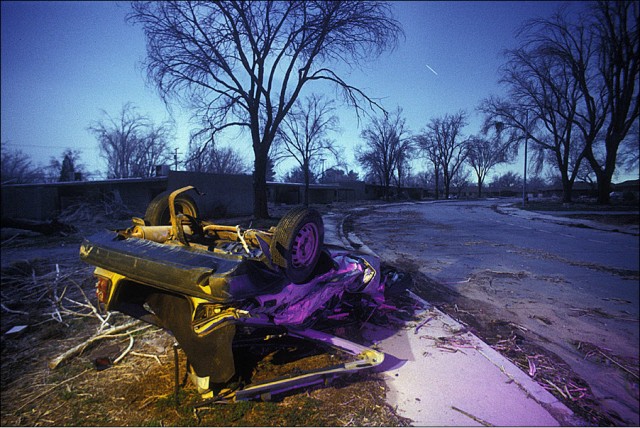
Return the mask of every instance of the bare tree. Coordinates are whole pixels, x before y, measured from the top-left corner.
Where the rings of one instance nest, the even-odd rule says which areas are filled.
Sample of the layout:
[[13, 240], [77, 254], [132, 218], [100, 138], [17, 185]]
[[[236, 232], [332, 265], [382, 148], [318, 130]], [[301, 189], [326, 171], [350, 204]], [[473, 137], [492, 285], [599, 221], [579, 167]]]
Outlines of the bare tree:
[[436, 177], [435, 168], [428, 168], [425, 170], [417, 173], [411, 177], [409, 181], [413, 187], [420, 187], [426, 189], [433, 188], [435, 193], [435, 198], [438, 199], [440, 194], [439, 187], [441, 180]]
[[[580, 174], [582, 157], [587, 160], [597, 179], [599, 203], [608, 203], [612, 178], [618, 163], [618, 152], [637, 123], [639, 115], [638, 93], [638, 77], [640, 73], [640, 40], [638, 32], [638, 3], [629, 1], [589, 2], [588, 15], [580, 15], [575, 19], [575, 14], [562, 9], [550, 19], [529, 21], [523, 28], [524, 47], [522, 52], [535, 67], [527, 66], [540, 82], [539, 86], [545, 90], [544, 99], [537, 93], [536, 99], [541, 118], [554, 116], [564, 122], [561, 146], [554, 147], [565, 192], [565, 202], [575, 175]], [[544, 122], [551, 131], [556, 132], [559, 128], [553, 129], [549, 120]], [[579, 142], [581, 147], [576, 147], [574, 142]]]
[[397, 22], [389, 16], [389, 5], [383, 2], [365, 1], [263, 1], [241, 2], [150, 1], [133, 3], [130, 19], [142, 25], [147, 39], [147, 73], [165, 99], [174, 96], [193, 107], [205, 127], [214, 133], [236, 125], [250, 132], [254, 156], [254, 215], [259, 218], [268, 217], [266, 174], [268, 156], [278, 128], [306, 85], [313, 82], [325, 82], [334, 84], [343, 91], [346, 100], [358, 111], [379, 106], [361, 90], [349, 84], [327, 65], [333, 63], [346, 63], [358, 66], [367, 60], [371, 60], [388, 48], [394, 46], [401, 31]]
[[513, 137], [508, 135], [504, 139], [503, 135], [504, 123], [489, 120], [484, 123], [481, 135], [470, 137], [467, 143], [468, 149], [467, 162], [471, 167], [475, 173], [477, 179], [478, 191], [478, 197], [482, 197], [482, 187], [489, 172], [496, 166], [502, 163], [508, 163], [514, 158], [517, 153], [517, 146]]
[[5, 149], [6, 143], [2, 145], [1, 160], [1, 166], [0, 179], [3, 184], [21, 184], [39, 182], [43, 181], [44, 177], [39, 168], [33, 166], [31, 159], [28, 155], [19, 150]]
[[509, 131], [520, 133], [519, 141], [529, 140], [534, 146], [534, 152], [538, 152], [536, 172], [540, 172], [545, 162], [552, 162], [558, 170], [563, 184], [563, 202], [570, 202], [573, 185], [586, 152], [585, 140], [575, 128], [575, 121], [582, 95], [578, 83], [560, 58], [549, 54], [544, 46], [537, 43], [537, 32], [528, 36], [525, 31], [523, 46], [506, 52], [508, 61], [502, 68], [500, 82], [508, 87], [508, 99], [490, 98], [482, 101], [480, 108], [490, 120], [503, 122]]
[[308, 206], [309, 200], [308, 196], [312, 161], [317, 161], [324, 156], [338, 156], [333, 140], [326, 137], [329, 132], [338, 130], [339, 120], [335, 113], [335, 107], [332, 101], [316, 94], [306, 97], [304, 103], [298, 99], [283, 121], [277, 133], [276, 140], [274, 146], [276, 150], [275, 159], [279, 160], [293, 158], [300, 167], [304, 175], [305, 190], [304, 195], [304, 204]]
[[452, 115], [446, 114], [444, 117], [431, 119], [422, 134], [416, 137], [419, 146], [433, 164], [436, 171], [436, 178], [441, 171], [443, 181], [445, 198], [448, 198], [450, 193], [450, 187], [454, 178], [461, 168], [468, 155], [467, 141], [463, 137], [462, 132], [462, 128], [467, 125], [467, 115], [464, 111], [460, 111]]
[[[640, 116], [640, 109], [638, 101], [638, 85], [640, 74], [640, 36], [638, 27], [639, 17], [639, 6], [637, 1], [600, 1], [594, 6], [595, 29], [598, 53], [598, 65], [606, 91], [607, 121], [603, 140], [596, 139], [594, 143], [600, 141], [604, 147], [604, 157], [598, 158], [595, 154], [594, 145], [589, 145], [586, 156], [596, 175], [598, 183], [598, 202], [604, 204], [609, 202], [611, 182], [617, 163], [617, 156], [621, 145], [630, 137], [635, 143], [637, 160], [638, 136], [638, 120]], [[585, 98], [589, 99], [588, 81], [584, 83]]]
[[393, 178], [400, 193], [400, 188], [405, 186], [408, 179], [411, 175], [411, 162], [414, 158], [415, 152], [415, 145], [413, 139], [409, 137], [405, 137], [401, 143], [400, 148], [397, 153], [396, 168], [396, 173]]
[[432, 167], [431, 169], [427, 168], [425, 175], [426, 182], [434, 185], [435, 199], [439, 199], [440, 195], [440, 180], [442, 176], [439, 153], [438, 154], [437, 145], [432, 144], [425, 134], [419, 134], [414, 137], [416, 145], [423, 154], [428, 162]]
[[472, 136], [467, 140], [468, 150], [467, 162], [475, 173], [477, 179], [478, 197], [482, 197], [482, 191], [483, 185], [488, 173], [497, 165], [506, 161], [503, 150], [496, 150], [495, 141], [479, 136]]
[[381, 118], [374, 117], [366, 128], [362, 130], [361, 137], [365, 142], [364, 146], [357, 149], [356, 159], [371, 178], [383, 186], [385, 199], [389, 198], [390, 194], [389, 189], [393, 179], [398, 172], [398, 165], [405, 162], [413, 144], [408, 135], [405, 120], [402, 116], [402, 111], [399, 107], [393, 114], [385, 115]]
[[189, 145], [189, 151], [187, 160], [185, 162], [186, 169], [189, 171], [214, 173], [221, 174], [245, 174], [249, 171], [249, 167], [238, 151], [231, 147], [218, 147], [213, 138], [203, 144], [201, 144], [192, 140]]
[[101, 154], [107, 161], [107, 178], [149, 177], [154, 175], [156, 166], [166, 163], [170, 160], [169, 149], [169, 141], [171, 137], [171, 127], [166, 123], [156, 126], [149, 118], [138, 113], [136, 108], [132, 103], [128, 103], [123, 106], [117, 118], [113, 118], [103, 110], [103, 119], [95, 122], [89, 127], [89, 131], [95, 135], [98, 141]]
[[471, 172], [463, 166], [457, 170], [451, 179], [450, 184], [450, 199], [453, 194], [455, 198], [459, 198], [463, 190], [470, 185], [470, 178]]
[[132, 162], [132, 168], [133, 176], [142, 177], [149, 177], [154, 175], [156, 170], [156, 166], [164, 164], [171, 160], [169, 144], [173, 137], [173, 129], [171, 124], [167, 122], [157, 125], [150, 121], [145, 131], [139, 139], [138, 149], [135, 153], [136, 162]]

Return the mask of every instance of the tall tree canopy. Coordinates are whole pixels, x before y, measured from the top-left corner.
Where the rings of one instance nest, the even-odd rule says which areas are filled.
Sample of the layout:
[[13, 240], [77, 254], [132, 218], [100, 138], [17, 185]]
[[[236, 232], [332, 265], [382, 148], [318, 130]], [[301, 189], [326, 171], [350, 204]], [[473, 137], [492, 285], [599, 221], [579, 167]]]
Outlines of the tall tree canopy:
[[143, 26], [147, 41], [147, 75], [165, 98], [176, 97], [194, 109], [203, 126], [214, 134], [231, 126], [243, 127], [250, 132], [254, 156], [254, 215], [259, 218], [268, 217], [266, 179], [267, 161], [277, 130], [305, 86], [312, 82], [329, 82], [342, 89], [345, 99], [358, 111], [379, 106], [361, 90], [347, 83], [330, 64], [346, 63], [358, 66], [366, 60], [371, 60], [396, 43], [401, 31], [399, 25], [391, 16], [388, 3], [368, 1], [230, 1], [208, 2], [183, 1], [133, 2], [130, 18]]

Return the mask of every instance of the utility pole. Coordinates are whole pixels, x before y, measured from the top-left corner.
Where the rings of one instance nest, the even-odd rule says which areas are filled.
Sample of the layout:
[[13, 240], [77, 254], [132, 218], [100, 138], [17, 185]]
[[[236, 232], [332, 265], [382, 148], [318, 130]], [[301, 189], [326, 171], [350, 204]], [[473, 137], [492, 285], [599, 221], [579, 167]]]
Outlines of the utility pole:
[[182, 154], [178, 152], [178, 148], [175, 148], [174, 157], [174, 171], [177, 171], [178, 169], [178, 154]]
[[524, 209], [526, 205], [526, 198], [527, 176], [527, 172], [528, 144], [529, 126], [528, 111], [527, 109], [525, 120], [525, 139], [524, 162], [523, 186], [522, 203]]

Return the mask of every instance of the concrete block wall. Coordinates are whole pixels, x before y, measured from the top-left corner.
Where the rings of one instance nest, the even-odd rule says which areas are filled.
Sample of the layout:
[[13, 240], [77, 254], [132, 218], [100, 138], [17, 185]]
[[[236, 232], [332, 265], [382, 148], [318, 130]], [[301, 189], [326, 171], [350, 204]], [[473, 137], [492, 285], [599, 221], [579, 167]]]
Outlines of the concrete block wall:
[[59, 210], [59, 201], [57, 188], [44, 185], [14, 185], [10, 186], [2, 186], [1, 198], [2, 208], [2, 217], [23, 218], [33, 220], [47, 220], [52, 219], [56, 211]]
[[241, 174], [236, 175], [199, 173], [176, 171], [171, 171], [168, 176], [167, 190], [173, 190], [190, 185], [194, 186], [205, 195], [197, 196], [193, 191], [189, 194], [194, 197], [202, 216], [206, 218], [219, 218], [225, 216], [238, 216], [251, 215], [253, 211], [253, 183], [252, 176]]

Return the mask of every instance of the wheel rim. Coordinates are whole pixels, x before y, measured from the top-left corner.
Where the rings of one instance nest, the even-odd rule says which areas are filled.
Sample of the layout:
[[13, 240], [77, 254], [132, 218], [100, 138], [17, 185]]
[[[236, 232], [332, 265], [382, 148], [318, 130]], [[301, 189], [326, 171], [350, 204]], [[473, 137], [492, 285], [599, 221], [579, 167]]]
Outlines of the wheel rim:
[[314, 223], [307, 223], [301, 228], [296, 236], [291, 253], [291, 264], [296, 268], [306, 267], [306, 266], [310, 265], [317, 251], [318, 245], [318, 229]]

